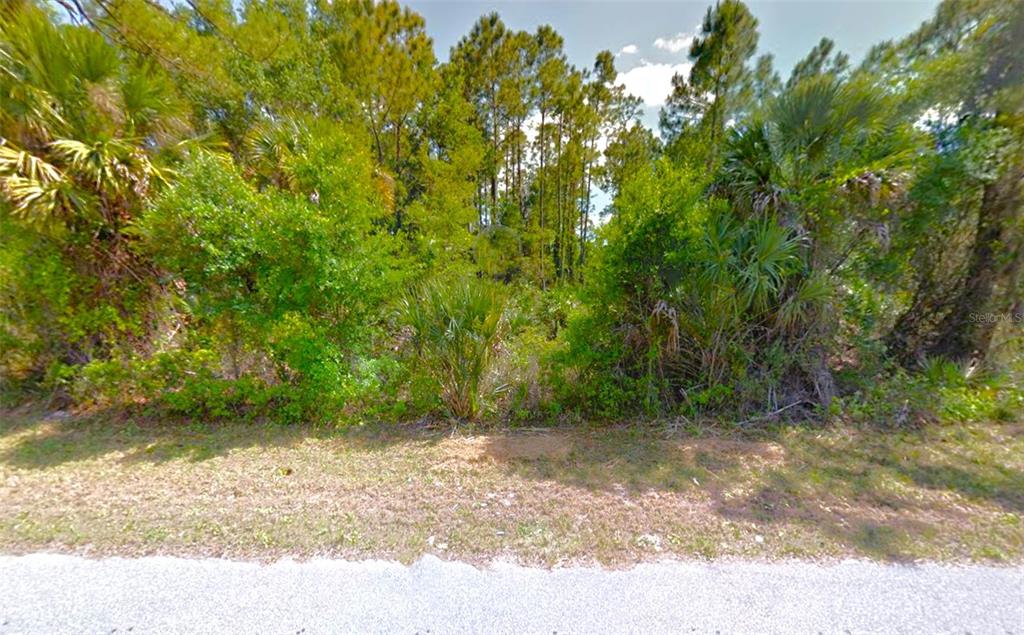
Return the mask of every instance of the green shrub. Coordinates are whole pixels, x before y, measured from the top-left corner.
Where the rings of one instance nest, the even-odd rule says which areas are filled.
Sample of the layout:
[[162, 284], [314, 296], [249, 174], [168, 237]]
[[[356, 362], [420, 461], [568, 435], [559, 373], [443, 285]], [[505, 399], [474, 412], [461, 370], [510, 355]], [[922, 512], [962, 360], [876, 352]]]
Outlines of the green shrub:
[[553, 403], [552, 376], [552, 358], [564, 347], [564, 341], [556, 336], [564, 328], [567, 316], [574, 302], [572, 293], [567, 289], [554, 289], [544, 292], [528, 285], [510, 285], [506, 290], [504, 334], [497, 348], [492, 370], [493, 384], [502, 388], [492, 404], [495, 415], [506, 422], [524, 422], [548, 419], [559, 408]]
[[291, 400], [281, 398], [285, 390], [283, 386], [269, 386], [252, 377], [244, 377], [236, 379], [227, 379], [211, 376], [197, 377], [186, 383], [181, 389], [167, 393], [164, 397], [162, 403], [171, 413], [182, 416], [206, 420], [217, 419], [247, 419], [259, 414], [267, 413], [273, 403], [276, 416], [283, 421], [291, 419], [294, 412]]
[[67, 340], [60, 323], [73, 316], [74, 292], [77, 281], [73, 271], [62, 258], [57, 242], [25, 230], [12, 222], [5, 209], [0, 209], [0, 352], [0, 387], [13, 393], [28, 384], [41, 382], [52, 364], [67, 361], [63, 344]]
[[[375, 229], [374, 218], [378, 209], [367, 160], [341, 134], [303, 132], [297, 141], [306, 152], [283, 167], [297, 191], [258, 190], [246, 182], [234, 167], [214, 155], [200, 154], [185, 165], [177, 182], [139, 222], [139, 231], [156, 262], [178, 282], [193, 335], [227, 352], [234, 366], [214, 375], [234, 381], [247, 371], [236, 362], [239, 357], [267, 362], [255, 364], [260, 379], [274, 396], [278, 413], [288, 419], [334, 417], [357, 396], [359, 361], [370, 358], [379, 321], [390, 299], [388, 288], [401, 281], [400, 260], [391, 257], [396, 244], [392, 237]], [[224, 412], [216, 396], [223, 393], [221, 382], [195, 388], [195, 401], [212, 405], [198, 408], [213, 413]], [[265, 403], [247, 387], [228, 391], [230, 403]], [[176, 399], [189, 401], [188, 389]]]
[[661, 163], [658, 170], [625, 185], [616, 202], [619, 213], [602, 230], [581, 295], [583, 307], [575, 312], [565, 333], [566, 351], [558, 359], [564, 398], [589, 412], [604, 417], [621, 416], [635, 410], [653, 414], [683, 410], [691, 414], [728, 409], [737, 413], [762, 409], [774, 399], [811, 400], [808, 351], [814, 343], [814, 322], [821, 316], [832, 291], [824, 280], [807, 274], [798, 237], [774, 218], [744, 218], [715, 199], [706, 200], [702, 183], [686, 171]]
[[110, 358], [113, 352], [144, 340], [154, 314], [163, 309], [151, 283], [137, 280], [103, 280], [103, 274], [76, 263], [81, 245], [68, 245], [68, 237], [57, 237], [29, 229], [12, 222], [0, 202], [0, 352], [0, 392], [51, 391], [65, 388], [54, 368], [60, 365], [76, 366]]
[[838, 410], [842, 416], [860, 422], [891, 427], [913, 426], [927, 422], [1018, 421], [1024, 411], [1024, 388], [1013, 375], [1005, 372], [987, 371], [939, 359], [926, 359], [917, 373], [898, 367], [893, 367], [854, 393], [841, 399]]
[[504, 299], [490, 284], [471, 278], [465, 278], [451, 282], [436, 280], [423, 284], [403, 300], [403, 314], [412, 331], [412, 342], [416, 363], [438, 385], [441, 399], [451, 416], [472, 420], [480, 414], [485, 398], [484, 391], [487, 377], [504, 330], [503, 315]]
[[643, 404], [642, 387], [649, 377], [635, 378], [625, 371], [620, 362], [626, 356], [625, 343], [613, 336], [615, 325], [604, 312], [594, 313], [585, 308], [572, 315], [561, 337], [564, 346], [554, 351], [551, 359], [554, 370], [552, 381], [555, 400], [599, 418], [614, 419], [635, 410]]
[[87, 406], [115, 406], [133, 402], [158, 401], [164, 396], [182, 388], [199, 377], [210, 377], [218, 366], [218, 356], [208, 348], [194, 349], [177, 349], [157, 352], [150, 355], [119, 353], [105, 359], [97, 359], [80, 366], [64, 366], [54, 369], [54, 379], [66, 388], [75, 402]]

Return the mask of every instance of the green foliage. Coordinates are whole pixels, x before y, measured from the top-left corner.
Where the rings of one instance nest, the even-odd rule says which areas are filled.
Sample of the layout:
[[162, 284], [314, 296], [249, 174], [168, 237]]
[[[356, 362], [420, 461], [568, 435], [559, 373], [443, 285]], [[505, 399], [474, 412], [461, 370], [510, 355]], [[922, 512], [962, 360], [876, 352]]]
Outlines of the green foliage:
[[256, 413], [265, 413], [272, 410], [277, 418], [287, 422], [294, 414], [294, 410], [288, 407], [288, 400], [274, 399], [282, 391], [280, 387], [268, 387], [254, 377], [244, 377], [237, 379], [227, 379], [211, 376], [196, 378], [186, 383], [181, 390], [168, 393], [164, 399], [164, 404], [170, 413], [199, 420], [244, 420]]
[[0, 332], [4, 353], [2, 364], [4, 381], [56, 388], [52, 380], [68, 374], [53, 369], [107, 359], [117, 348], [143, 345], [150, 322], [163, 302], [153, 294], [155, 285], [146, 262], [137, 257], [128, 227], [166, 176], [160, 156], [187, 127], [178, 117], [183, 106], [166, 76], [151, 64], [129, 57], [95, 31], [85, 27], [55, 23], [45, 9], [27, 2], [6, 5], [0, 13], [0, 291], [4, 296]]
[[499, 388], [487, 385], [488, 376], [505, 327], [503, 320], [504, 300], [496, 290], [486, 283], [471, 278], [447, 282], [435, 280], [422, 285], [403, 300], [403, 314], [412, 331], [412, 346], [419, 369], [430, 377], [440, 389], [440, 396], [448, 412], [456, 418], [473, 419], [480, 414], [485, 404], [487, 390]]
[[350, 384], [358, 360], [371, 351], [377, 317], [388, 299], [388, 286], [401, 280], [388, 256], [393, 240], [372, 230], [375, 207], [366, 166], [345, 139], [302, 137], [306, 152], [286, 166], [298, 192], [256, 191], [230, 164], [217, 157], [202, 153], [183, 167], [177, 184], [163, 196], [137, 226], [155, 260], [174, 280], [199, 328], [205, 325], [229, 336], [230, 344], [255, 360], [265, 359], [277, 381], [297, 387], [290, 396], [299, 411], [287, 414], [295, 419], [304, 411], [325, 413], [339, 409], [352, 397]]
[[1014, 375], [1001, 372], [990, 372], [944, 360], [932, 358], [925, 361], [919, 373], [910, 373], [901, 368], [894, 368], [882, 373], [853, 393], [843, 398], [840, 410], [844, 416], [855, 421], [890, 427], [912, 427], [935, 421], [954, 422], [983, 421], [1019, 421], [1024, 408], [1024, 387]]
[[403, 163], [412, 145], [408, 137], [411, 127], [405, 124], [434, 88], [435, 61], [431, 40], [426, 34], [425, 23], [421, 16], [392, 0], [380, 2], [318, 2], [316, 8], [323, 21], [318, 26], [336, 63], [347, 71], [344, 75], [345, 84], [362, 103], [362, 109], [378, 160], [397, 174], [405, 167]]
[[0, 380], [5, 384], [4, 389], [12, 390], [19, 384], [29, 384], [42, 378], [48, 365], [60, 357], [65, 329], [60, 327], [75, 315], [72, 310], [72, 291], [77, 287], [74, 272], [68, 269], [59, 252], [47, 239], [25, 231], [0, 212], [0, 233], [3, 237], [0, 247], [0, 350], [4, 351], [0, 365]]
[[[615, 203], [619, 213], [601, 232], [606, 245], [594, 261], [583, 296], [585, 308], [571, 323], [567, 333], [568, 349], [561, 361], [568, 371], [564, 389], [581, 397], [580, 405], [608, 417], [639, 407], [652, 413], [677, 408], [701, 411], [720, 408], [730, 401], [736, 411], [762, 407], [767, 393], [784, 392], [783, 375], [799, 374], [800, 339], [827, 293], [820, 281], [807, 277], [797, 236], [771, 220], [738, 220], [717, 201], [702, 201], [701, 183], [663, 163], [658, 174], [632, 182]], [[771, 353], [784, 345], [788, 354], [781, 359]]]
[[[421, 15], [394, 2], [154, 3], [146, 0], [48, 5], [18, 0], [0, 10], [0, 392], [95, 408], [144, 401], [187, 417], [271, 417], [283, 420], [395, 419], [440, 411], [466, 419], [614, 418], [635, 414], [762, 418], [836, 415], [868, 420], [1002, 418], [1019, 408], [1021, 279], [1024, 275], [1024, 126], [1019, 52], [1024, 16], [1020, 3], [947, 0], [914, 34], [875, 48], [858, 70], [824, 37], [782, 82], [770, 53], [755, 59], [759, 21], [740, 0], [722, 0], [709, 8], [691, 47], [689, 75], [675, 77], [662, 115], [663, 143], [639, 122], [639, 101], [616, 82], [615, 54], [602, 50], [585, 69], [569, 65], [562, 36], [546, 25], [530, 33], [509, 28], [496, 13], [483, 16], [440, 63]], [[600, 189], [614, 199], [605, 210], [593, 209]]]
[[295, 177], [308, 194], [256, 191], [231, 165], [212, 155], [200, 155], [183, 167], [177, 185], [167, 193], [137, 225], [157, 263], [173, 274], [180, 275], [186, 286], [186, 296], [198, 314], [211, 317], [229, 316], [256, 327], [266, 318], [282, 319], [292, 311], [329, 321], [341, 337], [353, 342], [362, 337], [369, 313], [383, 299], [389, 266], [382, 258], [373, 258], [388, 248], [388, 238], [370, 233], [373, 203], [358, 173], [347, 170], [343, 151], [327, 154], [315, 146], [307, 156], [307, 162], [295, 167]]
[[756, 50], [759, 37], [757, 29], [758, 22], [743, 2], [736, 0], [720, 0], [707, 9], [699, 34], [693, 39], [689, 53], [692, 64], [688, 77], [676, 74], [672, 80], [672, 90], [660, 115], [660, 125], [671, 154], [681, 158], [683, 148], [694, 149], [685, 142], [694, 134], [707, 145], [702, 151], [711, 158], [715, 156], [729, 118], [746, 109], [751, 98], [752, 73], [746, 63]]
[[147, 356], [120, 354], [104, 360], [95, 360], [76, 369], [66, 368], [54, 369], [55, 376], [63, 378], [71, 395], [77, 403], [95, 406], [114, 406], [172, 394], [201, 379], [211, 377], [218, 361], [217, 356], [213, 351], [203, 348], [159, 351]]

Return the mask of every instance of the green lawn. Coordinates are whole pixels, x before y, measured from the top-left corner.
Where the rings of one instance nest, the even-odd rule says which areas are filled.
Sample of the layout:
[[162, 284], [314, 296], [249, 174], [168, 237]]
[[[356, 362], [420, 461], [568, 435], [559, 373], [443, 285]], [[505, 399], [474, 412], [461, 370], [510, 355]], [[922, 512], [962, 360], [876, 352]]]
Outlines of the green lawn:
[[915, 431], [801, 427], [742, 435], [708, 432], [683, 435], [652, 425], [475, 434], [393, 424], [340, 430], [248, 424], [222, 425], [185, 424], [126, 415], [47, 419], [33, 412], [0, 412], [0, 551], [56, 550], [86, 553], [211, 555], [262, 559], [286, 555], [396, 558], [407, 562], [426, 552], [480, 563], [499, 558], [534, 564], [601, 563], [614, 566], [668, 557], [822, 558], [861, 557], [884, 560], [1024, 561], [1024, 424], [996, 423], [933, 427]]

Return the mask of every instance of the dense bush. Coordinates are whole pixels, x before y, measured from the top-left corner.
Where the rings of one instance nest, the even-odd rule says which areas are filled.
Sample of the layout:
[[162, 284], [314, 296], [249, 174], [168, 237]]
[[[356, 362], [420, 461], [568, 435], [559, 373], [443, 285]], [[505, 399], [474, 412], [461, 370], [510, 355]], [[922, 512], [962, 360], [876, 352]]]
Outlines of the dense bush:
[[[747, 421], [833, 416], [900, 426], [927, 419], [1004, 418], [1020, 412], [1024, 263], [1024, 134], [1019, 63], [1024, 4], [943, 1], [935, 18], [907, 37], [876, 46], [858, 69], [825, 38], [782, 82], [769, 57], [757, 58], [757, 20], [739, 0], [723, 0], [709, 10], [691, 52], [692, 71], [674, 78], [660, 121], [660, 138], [639, 122], [639, 102], [616, 83], [615, 56], [605, 50], [583, 71], [568, 64], [561, 37], [547, 26], [527, 34], [486, 16], [439, 64], [420, 16], [392, 2], [233, 7], [172, 2], [172, 12], [141, 0], [105, 4], [99, 23], [90, 4], [61, 5], [75, 19], [58, 18], [48, 3], [20, 0], [0, 6], [0, 393], [5, 399], [45, 399], [53, 406], [114, 407], [139, 401], [190, 417], [333, 421], [438, 416], [507, 422], [648, 416], [712, 417]], [[605, 211], [593, 209], [599, 188], [612, 198]]]
[[166, 175], [154, 159], [158, 153], [173, 154], [173, 140], [189, 127], [173, 114], [181, 104], [167, 75], [144, 60], [128, 58], [96, 31], [57, 23], [46, 10], [31, 3], [15, 2], [0, 8], [0, 285], [0, 376], [5, 387], [39, 388], [52, 392], [74, 368], [115, 354], [121, 349], [146, 348], [149, 327], [162, 307], [151, 268], [135, 251], [130, 226]]
[[737, 221], [721, 201], [703, 199], [704, 184], [662, 162], [657, 171], [626, 186], [617, 202], [618, 214], [600, 233], [606, 245], [595, 259], [584, 292], [584, 306], [567, 331], [569, 346], [562, 359], [566, 369], [565, 389], [581, 398], [579, 405], [603, 416], [617, 416], [639, 405], [651, 413], [680, 409], [689, 415], [726, 408], [735, 412], [774, 406], [773, 400], [812, 398], [805, 387], [807, 371], [800, 367], [807, 350], [803, 339], [829, 293], [823, 282], [809, 276], [801, 257], [801, 242], [794, 232], [768, 218]]
[[840, 410], [846, 418], [854, 421], [890, 427], [913, 427], [940, 421], [1013, 421], [1018, 419], [1024, 405], [1024, 388], [1017, 375], [1005, 372], [992, 372], [939, 359], [928, 359], [918, 373], [910, 373], [899, 367], [888, 369], [843, 398]]
[[233, 380], [249, 374], [292, 386], [288, 394], [298, 415], [336, 412], [352, 399], [359, 363], [373, 353], [374, 337], [392, 285], [400, 284], [401, 274], [388, 257], [395, 243], [387, 234], [374, 231], [373, 221], [380, 207], [369, 187], [369, 163], [343, 138], [316, 138], [304, 130], [298, 140], [306, 149], [301, 158], [282, 168], [295, 184], [296, 192], [269, 189], [261, 192], [245, 181], [229, 160], [203, 152], [185, 164], [174, 187], [158, 199], [137, 226], [147, 250], [168, 277], [167, 286], [182, 297], [186, 313], [180, 317], [196, 332], [216, 334], [227, 363], [221, 371]]
[[435, 280], [422, 285], [403, 302], [404, 316], [410, 328], [416, 363], [437, 386], [441, 400], [449, 413], [456, 418], [475, 419], [481, 412], [489, 392], [501, 387], [488, 384], [488, 376], [504, 330], [504, 300], [492, 286], [474, 279], [449, 281]]

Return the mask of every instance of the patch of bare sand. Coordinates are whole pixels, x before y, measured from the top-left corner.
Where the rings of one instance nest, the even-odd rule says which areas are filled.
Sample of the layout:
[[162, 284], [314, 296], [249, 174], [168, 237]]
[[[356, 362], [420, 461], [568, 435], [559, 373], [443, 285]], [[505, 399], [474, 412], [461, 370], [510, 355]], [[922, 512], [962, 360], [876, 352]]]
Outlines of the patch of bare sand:
[[729, 467], [741, 464], [746, 467], [775, 467], [784, 465], [786, 461], [786, 451], [782, 444], [758, 441], [706, 438], [693, 440], [665, 441], [666, 445], [671, 451], [680, 453], [685, 461], [701, 465], [712, 470], [716, 467]]
[[569, 434], [551, 433], [522, 435], [486, 435], [448, 439], [442, 442], [442, 449], [445, 456], [450, 460], [469, 463], [488, 461], [503, 463], [515, 461], [533, 461], [542, 459], [555, 460], [564, 460], [571, 454], [574, 446], [574, 440]]

